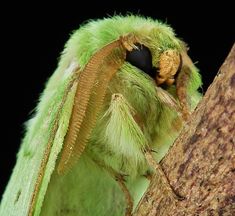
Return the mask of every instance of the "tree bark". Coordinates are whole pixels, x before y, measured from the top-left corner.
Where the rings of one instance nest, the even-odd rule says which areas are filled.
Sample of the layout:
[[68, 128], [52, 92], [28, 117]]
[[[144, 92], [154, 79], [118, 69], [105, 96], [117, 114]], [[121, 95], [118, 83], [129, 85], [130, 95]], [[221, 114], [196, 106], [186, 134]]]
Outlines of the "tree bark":
[[166, 156], [161, 162], [161, 165], [176, 193], [185, 198], [180, 201], [171, 198], [165, 189], [161, 185], [161, 179], [155, 174], [147, 191], [141, 200], [133, 216], [141, 216], [192, 215], [235, 215], [235, 43], [230, 53], [220, 69], [216, 77], [180, 135]]

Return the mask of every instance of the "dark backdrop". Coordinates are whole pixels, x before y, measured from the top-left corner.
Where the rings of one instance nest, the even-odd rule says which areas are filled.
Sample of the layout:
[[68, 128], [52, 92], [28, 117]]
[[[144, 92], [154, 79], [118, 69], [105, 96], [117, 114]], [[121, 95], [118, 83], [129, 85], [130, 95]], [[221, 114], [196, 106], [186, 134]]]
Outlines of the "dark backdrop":
[[41, 3], [25, 4], [21, 2], [17, 4], [13, 3], [1, 8], [5, 13], [2, 18], [1, 33], [1, 50], [2, 54], [1, 69], [1, 140], [0, 163], [0, 197], [2, 193], [15, 163], [16, 154], [23, 136], [23, 128], [22, 124], [29, 118], [31, 112], [36, 105], [39, 94], [44, 89], [44, 84], [48, 77], [52, 74], [56, 67], [59, 55], [72, 30], [77, 29], [81, 23], [89, 19], [101, 18], [108, 15], [113, 15], [115, 11], [124, 15], [127, 11], [140, 14], [165, 21], [174, 28], [178, 36], [188, 43], [190, 47], [189, 53], [194, 62], [198, 62], [197, 65], [200, 68], [204, 84], [204, 92], [212, 81], [215, 75], [229, 51], [234, 41], [235, 37], [232, 10], [233, 6], [224, 1], [216, 6], [216, 2], [206, 7], [201, 3], [194, 3], [190, 1], [186, 4], [179, 4], [179, 1], [173, 5], [168, 0], [165, 4], [159, 1], [127, 1], [112, 3], [108, 3], [100, 1], [95, 3], [83, 1], [84, 5], [80, 5], [78, 0], [76, 4], [68, 1], [63, 1], [63, 4], [58, 2], [53, 5], [49, 5]]

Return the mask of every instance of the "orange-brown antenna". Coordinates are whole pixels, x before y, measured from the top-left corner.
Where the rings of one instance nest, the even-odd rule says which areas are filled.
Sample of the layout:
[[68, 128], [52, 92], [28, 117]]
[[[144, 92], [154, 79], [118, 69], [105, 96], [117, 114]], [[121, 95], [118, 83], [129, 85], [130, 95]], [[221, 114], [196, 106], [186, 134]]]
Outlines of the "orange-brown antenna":
[[57, 170], [59, 174], [63, 174], [67, 170], [74, 164], [84, 151], [85, 147], [97, 120], [99, 112], [101, 111], [104, 99], [109, 82], [124, 62], [125, 58], [126, 49], [132, 47], [136, 41], [136, 38], [131, 35], [126, 35], [102, 48], [93, 55], [88, 63], [80, 74], [78, 80], [78, 84], [75, 96], [72, 114], [70, 119], [69, 128], [65, 138], [64, 145]]

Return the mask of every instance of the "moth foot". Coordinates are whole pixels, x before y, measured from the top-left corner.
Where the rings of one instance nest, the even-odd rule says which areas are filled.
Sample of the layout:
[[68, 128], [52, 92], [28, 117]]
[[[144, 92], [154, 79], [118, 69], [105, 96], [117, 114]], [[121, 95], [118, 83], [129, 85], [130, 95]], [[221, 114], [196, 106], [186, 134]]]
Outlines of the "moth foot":
[[124, 174], [116, 174], [115, 177], [116, 182], [117, 181], [121, 181], [126, 182], [126, 178], [130, 175]]
[[145, 174], [143, 174], [144, 177], [150, 181], [152, 180], [153, 174], [149, 169]]
[[154, 149], [150, 149], [150, 151], [157, 154], [158, 152]]

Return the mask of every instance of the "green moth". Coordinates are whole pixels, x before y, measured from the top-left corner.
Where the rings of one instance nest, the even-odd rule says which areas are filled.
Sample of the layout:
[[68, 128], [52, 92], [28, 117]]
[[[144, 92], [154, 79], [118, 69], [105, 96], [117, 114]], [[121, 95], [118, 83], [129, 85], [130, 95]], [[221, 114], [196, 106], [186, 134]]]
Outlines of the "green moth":
[[138, 16], [130, 15], [128, 16], [116, 16], [100, 20], [88, 22], [75, 31], [67, 43], [56, 70], [48, 81], [42, 94], [34, 116], [27, 123], [25, 136], [17, 156], [17, 162], [1, 202], [0, 211], [0, 216], [52, 216], [56, 215], [79, 216], [116, 216], [129, 215], [136, 206], [148, 186], [153, 170], [148, 156], [152, 157], [157, 163], [161, 160], [179, 133], [184, 121], [195, 107], [201, 97], [197, 90], [202, 83], [198, 71], [187, 55], [187, 46], [175, 36], [173, 30], [167, 25], [155, 20]]

